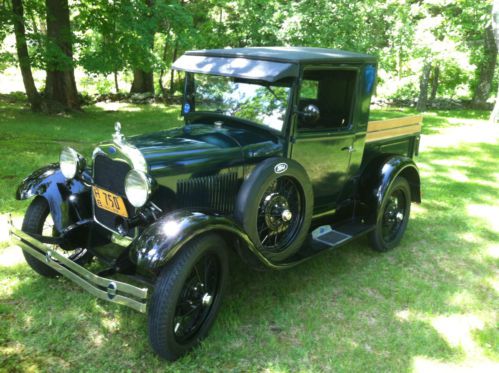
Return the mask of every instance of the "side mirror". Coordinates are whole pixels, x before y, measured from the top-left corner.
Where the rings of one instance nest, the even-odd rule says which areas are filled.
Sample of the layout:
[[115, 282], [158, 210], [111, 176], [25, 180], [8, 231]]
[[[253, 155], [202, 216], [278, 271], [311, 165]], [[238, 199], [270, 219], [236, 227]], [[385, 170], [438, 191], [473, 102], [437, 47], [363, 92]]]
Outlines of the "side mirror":
[[306, 121], [308, 123], [314, 123], [318, 121], [320, 117], [320, 111], [319, 109], [316, 105], [310, 104], [304, 108], [302, 112], [297, 112], [300, 117]]

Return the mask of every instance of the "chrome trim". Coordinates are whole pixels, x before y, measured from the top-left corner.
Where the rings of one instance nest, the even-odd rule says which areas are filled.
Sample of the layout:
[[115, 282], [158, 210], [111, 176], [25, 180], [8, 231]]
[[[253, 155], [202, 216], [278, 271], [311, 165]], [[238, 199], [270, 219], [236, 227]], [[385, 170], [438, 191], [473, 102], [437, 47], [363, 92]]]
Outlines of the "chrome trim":
[[9, 233], [13, 243], [19, 246], [31, 256], [49, 266], [93, 295], [100, 299], [127, 306], [140, 312], [145, 313], [147, 309], [148, 288], [140, 288], [130, 284], [98, 276], [55, 251], [51, 250], [49, 247], [20, 230], [16, 228], [9, 221]]
[[113, 140], [117, 143], [121, 143], [125, 141], [125, 137], [124, 136], [121, 132], [121, 123], [117, 121], [115, 124], [114, 129], [115, 127], [115, 132], [113, 135]]

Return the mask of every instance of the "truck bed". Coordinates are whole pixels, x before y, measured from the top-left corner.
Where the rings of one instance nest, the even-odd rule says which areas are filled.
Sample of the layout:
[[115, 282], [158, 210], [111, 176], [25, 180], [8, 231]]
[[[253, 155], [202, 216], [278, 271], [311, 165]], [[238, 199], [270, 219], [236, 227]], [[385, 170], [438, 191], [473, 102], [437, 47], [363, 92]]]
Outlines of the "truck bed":
[[388, 154], [393, 154], [404, 155], [411, 158], [418, 154], [419, 144], [423, 117], [419, 115], [384, 120], [370, 121], [368, 125], [363, 163], [383, 153]]

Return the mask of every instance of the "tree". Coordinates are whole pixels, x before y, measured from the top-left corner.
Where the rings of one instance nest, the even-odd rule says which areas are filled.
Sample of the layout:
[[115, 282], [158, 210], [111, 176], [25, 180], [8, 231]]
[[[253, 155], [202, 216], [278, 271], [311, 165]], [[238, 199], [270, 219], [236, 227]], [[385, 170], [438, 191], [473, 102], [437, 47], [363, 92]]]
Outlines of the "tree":
[[80, 110], [80, 100], [78, 96], [74, 74], [72, 40], [73, 38], [70, 26], [70, 15], [69, 11], [68, 0], [46, 0], [47, 45], [46, 46], [46, 74], [47, 72], [45, 94], [49, 111]]
[[486, 107], [486, 103], [489, 98], [497, 60], [498, 49], [494, 39], [494, 32], [491, 24], [485, 28], [483, 40], [483, 57], [478, 67], [478, 80], [472, 101], [472, 106], [479, 109]]
[[42, 99], [35, 85], [31, 68], [31, 63], [26, 40], [26, 36], [24, 16], [24, 9], [22, 0], [12, 0], [12, 22], [14, 26], [14, 30], [16, 42], [17, 57], [28, 101], [33, 111], [40, 111], [41, 109]]
[[[495, 43], [498, 50], [499, 48], [499, 0], [494, 0], [492, 11], [492, 27]], [[494, 108], [491, 115], [490, 120], [492, 123], [496, 123], [498, 119], [499, 115], [499, 86], [498, 91], [496, 97]]]
[[100, 0], [96, 1], [81, 1], [78, 5], [78, 13], [72, 21], [76, 32], [86, 35], [80, 39], [79, 50], [80, 57], [78, 62], [87, 72], [106, 75], [113, 74], [114, 78], [115, 92], [119, 93], [118, 73], [126, 68], [126, 51], [123, 47], [123, 39], [127, 38], [125, 32], [126, 26], [123, 20], [122, 2], [119, 0], [115, 1]]
[[[133, 81], [131, 86], [130, 93], [144, 93], [149, 92], [154, 93], [154, 82], [152, 65], [148, 59], [139, 59], [133, 70]], [[156, 31], [156, 27], [155, 20], [153, 16], [154, 12], [154, 0], [145, 0], [146, 7], [144, 8], [143, 27], [141, 27], [141, 32], [140, 37], [142, 40], [142, 45], [144, 46], [146, 54], [153, 51], [154, 45], [154, 38]]]
[[430, 61], [425, 61], [423, 68], [422, 74], [420, 80], [420, 91], [417, 104], [416, 109], [421, 112], [426, 111], [427, 107], [428, 97], [428, 89], [430, 81], [430, 75], [432, 66]]

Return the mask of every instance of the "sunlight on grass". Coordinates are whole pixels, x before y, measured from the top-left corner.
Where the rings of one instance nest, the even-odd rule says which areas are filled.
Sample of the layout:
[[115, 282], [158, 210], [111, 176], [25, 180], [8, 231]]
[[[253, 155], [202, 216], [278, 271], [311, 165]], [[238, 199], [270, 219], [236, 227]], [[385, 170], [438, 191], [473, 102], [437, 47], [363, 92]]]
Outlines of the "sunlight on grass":
[[1, 266], [5, 267], [9, 267], [24, 263], [24, 256], [23, 256], [21, 248], [17, 246], [9, 246], [1, 251], [0, 252], [0, 260]]
[[445, 363], [437, 360], [429, 359], [425, 357], [416, 357], [414, 360], [413, 371], [419, 373], [470, 373], [474, 372], [487, 373], [492, 373], [497, 372], [497, 363], [490, 361], [468, 361], [457, 364]]
[[499, 126], [490, 124], [485, 121], [470, 121], [475, 124], [471, 124], [467, 121], [460, 122], [456, 120], [457, 126], [440, 129], [436, 135], [428, 136], [422, 136], [420, 149], [422, 153], [427, 149], [433, 147], [455, 147], [462, 143], [481, 143], [496, 144], [499, 137]]
[[484, 326], [484, 322], [474, 315], [453, 315], [449, 316], [440, 316], [432, 319], [431, 322], [432, 326], [446, 339], [450, 346], [457, 348], [462, 348], [465, 352], [467, 356], [473, 356], [480, 355], [481, 351], [475, 342], [472, 337], [472, 331], [476, 329], [481, 330]]
[[467, 211], [469, 215], [473, 217], [479, 219], [483, 219], [484, 223], [489, 225], [491, 229], [499, 233], [499, 206], [482, 205], [474, 204], [468, 204], [467, 207]]
[[499, 244], [491, 244], [493, 245], [488, 245], [485, 252], [491, 257], [497, 259], [499, 259]]
[[121, 102], [99, 102], [95, 104], [95, 108], [96, 107], [106, 111], [116, 111], [135, 112], [139, 112], [143, 109], [140, 107], [132, 104]]

